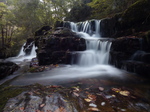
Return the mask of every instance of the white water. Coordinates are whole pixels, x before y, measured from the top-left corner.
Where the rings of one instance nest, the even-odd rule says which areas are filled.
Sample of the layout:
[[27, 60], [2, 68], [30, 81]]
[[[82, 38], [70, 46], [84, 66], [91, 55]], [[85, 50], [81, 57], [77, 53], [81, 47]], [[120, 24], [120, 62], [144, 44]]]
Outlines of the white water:
[[34, 44], [32, 42], [33, 45], [30, 55], [26, 55], [24, 51], [23, 50], [24, 46], [26, 43], [22, 46], [22, 47], [18, 55], [19, 56], [9, 58], [4, 61], [11, 61], [16, 63], [19, 64], [24, 61], [31, 61], [32, 58], [36, 57], [36, 52], [35, 51], [36, 49]]
[[[99, 33], [100, 31], [100, 20], [95, 20], [95, 31], [93, 31], [92, 26], [92, 24], [88, 21], [81, 23], [78, 25], [75, 23], [71, 22], [70, 24], [72, 31], [76, 32], [77, 34], [81, 36], [81, 38], [87, 39], [86, 40], [86, 50], [82, 52], [75, 52], [79, 54], [74, 56], [78, 56], [77, 59], [79, 60], [75, 61], [78, 63], [74, 63], [72, 64], [76, 64], [80, 66], [90, 66], [97, 65], [108, 64], [109, 62], [109, 53], [111, 46], [111, 42], [102, 40], [102, 38], [101, 38]], [[78, 27], [80, 27], [80, 32], [78, 28]], [[72, 58], [74, 59], [77, 57]], [[91, 33], [91, 37], [90, 35]]]
[[25, 54], [25, 52], [23, 50], [26, 43], [24, 43], [23, 46], [22, 46], [20, 51], [17, 57], [24, 56]]
[[72, 29], [72, 30], [82, 36], [80, 37], [86, 39], [86, 50], [84, 51], [77, 51], [72, 53], [75, 54], [73, 58], [77, 61], [71, 61], [74, 63], [71, 65], [62, 65], [61, 67], [55, 68], [51, 70], [43, 72], [33, 73], [28, 73], [24, 75], [22, 75], [10, 83], [13, 85], [27, 85], [37, 83], [43, 84], [45, 85], [62, 83], [66, 83], [69, 81], [74, 81], [79, 80], [83, 78], [88, 78], [97, 77], [101, 79], [106, 78], [108, 78], [108, 80], [112, 79], [114, 77], [119, 79], [119, 81], [122, 77], [122, 73], [124, 73], [118, 69], [114, 67], [109, 65], [109, 53], [111, 46], [111, 42], [106, 41], [101, 38], [99, 32], [97, 32], [101, 29], [99, 27], [100, 21], [95, 20], [95, 23], [98, 25], [95, 25], [95, 31], [92, 30], [91, 27], [92, 28], [88, 22], [80, 23], [80, 30], [79, 27], [76, 23], [71, 22], [70, 24]]

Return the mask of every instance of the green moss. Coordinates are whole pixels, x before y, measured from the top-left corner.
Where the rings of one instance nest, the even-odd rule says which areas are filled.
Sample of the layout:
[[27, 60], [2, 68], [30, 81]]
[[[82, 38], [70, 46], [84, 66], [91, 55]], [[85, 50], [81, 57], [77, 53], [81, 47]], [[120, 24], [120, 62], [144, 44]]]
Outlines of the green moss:
[[122, 16], [122, 21], [121, 21], [124, 26], [128, 28], [131, 27], [135, 27], [136, 25], [143, 24], [150, 13], [149, 11], [150, 9], [150, 4], [148, 0], [140, 0], [138, 1], [133, 4], [126, 10], [124, 12]]
[[1, 90], [0, 91], [0, 112], [2, 112], [4, 107], [9, 99], [14, 97], [20, 94], [24, 91], [26, 90], [23, 88], [12, 86], [5, 86], [7, 87], [0, 86]]
[[149, 44], [150, 42], [150, 29], [146, 34], [146, 40]]
[[32, 72], [36, 72], [37, 68], [38, 67], [31, 67], [29, 70], [29, 72], [34, 73]]

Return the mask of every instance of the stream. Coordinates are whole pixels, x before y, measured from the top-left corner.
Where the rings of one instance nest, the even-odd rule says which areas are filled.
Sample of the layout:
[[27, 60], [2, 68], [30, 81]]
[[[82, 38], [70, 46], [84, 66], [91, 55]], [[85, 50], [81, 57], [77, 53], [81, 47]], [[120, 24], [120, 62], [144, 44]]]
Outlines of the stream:
[[[75, 90], [72, 92], [67, 91], [66, 94], [74, 94], [74, 96], [67, 96], [69, 97], [68, 101], [71, 102], [73, 101], [72, 97], [78, 99], [75, 104], [73, 103], [64, 102], [65, 97], [59, 92], [53, 93], [53, 97], [47, 97], [48, 94], [46, 92], [45, 100], [43, 103], [43, 99], [33, 91], [30, 92], [33, 94], [29, 94], [31, 100], [27, 103], [29, 104], [30, 101], [30, 107], [28, 104], [28, 108], [22, 108], [28, 112], [87, 112], [96, 112], [94, 111], [103, 112], [124, 112], [122, 111], [131, 112], [150, 112], [150, 95], [149, 79], [144, 78], [140, 77], [136, 74], [130, 73], [126, 71], [118, 69], [111, 65], [109, 65], [109, 53], [111, 46], [111, 42], [106, 41], [100, 36], [99, 31], [100, 30], [99, 26], [100, 22], [99, 20], [95, 20], [95, 30], [93, 31], [91, 26], [89, 22], [87, 21], [80, 24], [80, 30], [76, 23], [70, 22], [71, 29], [83, 38], [86, 39], [86, 51], [78, 51], [72, 52], [73, 56], [72, 61], [70, 65], [65, 65], [61, 64], [58, 66], [49, 70], [41, 72], [31, 73], [27, 72], [23, 72], [8, 83], [11, 85], [20, 86], [27, 86], [32, 85], [37, 83], [41, 84], [45, 86], [52, 85], [62, 86], [68, 88], [72, 87], [76, 87], [81, 88], [82, 92], [79, 90]], [[31, 59], [36, 56], [35, 50], [35, 46], [33, 46], [30, 56], [25, 56], [24, 52], [22, 52], [23, 48], [17, 57], [10, 58], [6, 60], [12, 61], [25, 68], [23, 69], [28, 69], [26, 65], [28, 65]], [[23, 112], [18, 110], [12, 103], [17, 103], [17, 100], [10, 100], [7, 104], [5, 108], [5, 112], [12, 109], [8, 105], [14, 106], [15, 112]], [[36, 99], [37, 103], [42, 108], [40, 108], [33, 103], [32, 99]], [[23, 92], [20, 96], [15, 97], [15, 99], [22, 97], [25, 101], [25, 96]], [[94, 95], [92, 98], [87, 98], [86, 94], [90, 94]], [[64, 105], [60, 107], [56, 104], [62, 101]], [[86, 101], [82, 101], [86, 98], [93, 101]], [[22, 106], [19, 105], [19, 110], [24, 104], [24, 102], [21, 103]], [[35, 106], [32, 106], [36, 109], [31, 110], [31, 104]], [[131, 94], [122, 94], [122, 92], [128, 92]], [[93, 98], [95, 95], [98, 99], [96, 100]], [[71, 105], [70, 109], [65, 105]], [[87, 93], [83, 90], [88, 88]], [[47, 107], [44, 105], [50, 105], [52, 107]], [[38, 90], [42, 95], [42, 90]], [[50, 104], [54, 103], [55, 107]], [[76, 103], [79, 103], [79, 107], [78, 107]], [[37, 109], [38, 107], [39, 111], [36, 111]], [[53, 102], [50, 100], [55, 100]], [[45, 104], [41, 106], [42, 103]], [[70, 110], [71, 107], [73, 110]], [[57, 90], [57, 86], [55, 89]]]

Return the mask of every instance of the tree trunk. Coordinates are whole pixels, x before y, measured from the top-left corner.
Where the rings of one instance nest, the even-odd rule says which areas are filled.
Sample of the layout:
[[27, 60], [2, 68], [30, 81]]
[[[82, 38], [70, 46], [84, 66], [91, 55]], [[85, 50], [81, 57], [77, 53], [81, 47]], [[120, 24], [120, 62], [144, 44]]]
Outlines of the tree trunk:
[[2, 45], [1, 47], [3, 48], [5, 44], [4, 34], [4, 30], [2, 25], [1, 27], [1, 34], [2, 38], [1, 36], [2, 42], [1, 46]]

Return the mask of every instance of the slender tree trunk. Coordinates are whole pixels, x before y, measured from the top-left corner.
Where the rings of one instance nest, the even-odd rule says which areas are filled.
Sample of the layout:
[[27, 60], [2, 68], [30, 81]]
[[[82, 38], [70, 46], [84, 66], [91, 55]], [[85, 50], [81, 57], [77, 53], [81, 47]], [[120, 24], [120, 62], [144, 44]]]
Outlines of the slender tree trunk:
[[4, 30], [2, 25], [1, 27], [1, 34], [2, 38], [1, 36], [2, 40], [2, 45], [1, 43], [2, 47], [3, 48], [5, 44], [4, 34]]

